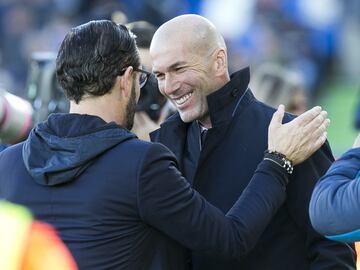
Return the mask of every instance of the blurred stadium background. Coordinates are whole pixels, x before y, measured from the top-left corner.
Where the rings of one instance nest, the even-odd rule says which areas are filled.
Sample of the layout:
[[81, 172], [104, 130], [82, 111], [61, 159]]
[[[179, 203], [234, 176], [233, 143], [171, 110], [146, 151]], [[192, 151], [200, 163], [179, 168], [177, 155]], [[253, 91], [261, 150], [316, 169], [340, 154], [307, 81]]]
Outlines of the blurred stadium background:
[[230, 70], [234, 71], [239, 68], [250, 65], [253, 70], [263, 63], [274, 62], [299, 74], [306, 91], [308, 106], [319, 104], [328, 110], [332, 123], [329, 133], [329, 139], [335, 155], [338, 156], [352, 145], [357, 133], [355, 126], [357, 106], [360, 100], [360, 0], [197, 0], [52, 0], [0, 0], [0, 87], [24, 99], [29, 99], [29, 67], [30, 59], [34, 52], [56, 52], [60, 43], [69, 29], [74, 26], [95, 19], [112, 19], [117, 22], [124, 23], [140, 20], [144, 20], [158, 26], [175, 16], [186, 13], [195, 13], [203, 15], [212, 21], [224, 35], [228, 45]]

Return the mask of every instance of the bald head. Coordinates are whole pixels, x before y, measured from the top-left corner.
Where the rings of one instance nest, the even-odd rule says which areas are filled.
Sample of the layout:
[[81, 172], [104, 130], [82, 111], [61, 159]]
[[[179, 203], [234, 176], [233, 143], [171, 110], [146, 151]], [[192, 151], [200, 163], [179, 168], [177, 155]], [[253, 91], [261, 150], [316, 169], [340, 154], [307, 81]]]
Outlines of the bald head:
[[189, 47], [197, 54], [204, 54], [205, 56], [210, 54], [217, 48], [222, 48], [226, 51], [226, 46], [223, 37], [209, 20], [201, 16], [193, 14], [189, 14], [176, 17], [165, 23], [157, 30], [152, 40], [150, 51], [161, 46], [167, 46], [181, 42], [184, 47]]
[[225, 85], [230, 79], [228, 71], [226, 46], [223, 38], [212, 23], [203, 17], [196, 15], [183, 15], [174, 18], [161, 26], [156, 32], [153, 37], [150, 48], [150, 52], [153, 68], [153, 72], [157, 78], [160, 92], [170, 100], [171, 100], [178, 110], [182, 121], [187, 122], [198, 120], [204, 127], [211, 128], [211, 123], [207, 101], [207, 96]]

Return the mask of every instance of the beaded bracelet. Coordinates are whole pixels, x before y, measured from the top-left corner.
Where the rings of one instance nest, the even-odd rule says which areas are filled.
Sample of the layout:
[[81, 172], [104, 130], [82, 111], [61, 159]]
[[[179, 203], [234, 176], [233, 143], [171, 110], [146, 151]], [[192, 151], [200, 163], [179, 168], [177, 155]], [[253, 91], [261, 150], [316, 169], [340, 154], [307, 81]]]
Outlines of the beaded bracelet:
[[287, 160], [286, 156], [280, 153], [279, 152], [266, 150], [264, 153], [264, 160], [269, 160], [277, 164], [283, 168], [285, 169], [288, 174], [292, 174], [293, 172], [293, 166], [292, 162], [288, 159]]

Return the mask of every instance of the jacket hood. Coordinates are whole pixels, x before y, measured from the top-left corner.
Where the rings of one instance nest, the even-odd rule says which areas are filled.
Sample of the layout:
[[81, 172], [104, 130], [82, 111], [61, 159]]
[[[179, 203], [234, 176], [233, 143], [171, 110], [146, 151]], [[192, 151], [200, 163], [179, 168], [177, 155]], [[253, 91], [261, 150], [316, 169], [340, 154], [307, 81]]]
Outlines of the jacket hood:
[[94, 159], [109, 149], [126, 140], [137, 137], [134, 134], [114, 123], [107, 123], [102, 119], [96, 116], [73, 114], [53, 114], [49, 116], [48, 120], [37, 125], [31, 132], [28, 138], [24, 143], [22, 153], [24, 162], [27, 169], [30, 174], [38, 184], [52, 186], [69, 182], [77, 178], [91, 163]]

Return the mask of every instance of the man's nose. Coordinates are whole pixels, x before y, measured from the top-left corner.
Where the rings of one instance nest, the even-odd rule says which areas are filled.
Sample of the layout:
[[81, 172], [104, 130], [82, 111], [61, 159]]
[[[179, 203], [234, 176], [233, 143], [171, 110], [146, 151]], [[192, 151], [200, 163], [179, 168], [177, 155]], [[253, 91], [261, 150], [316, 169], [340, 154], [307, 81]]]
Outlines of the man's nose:
[[178, 88], [178, 82], [177, 82], [175, 77], [170, 74], [166, 74], [165, 76], [163, 88], [164, 93], [169, 96], [170, 95], [174, 93]]

